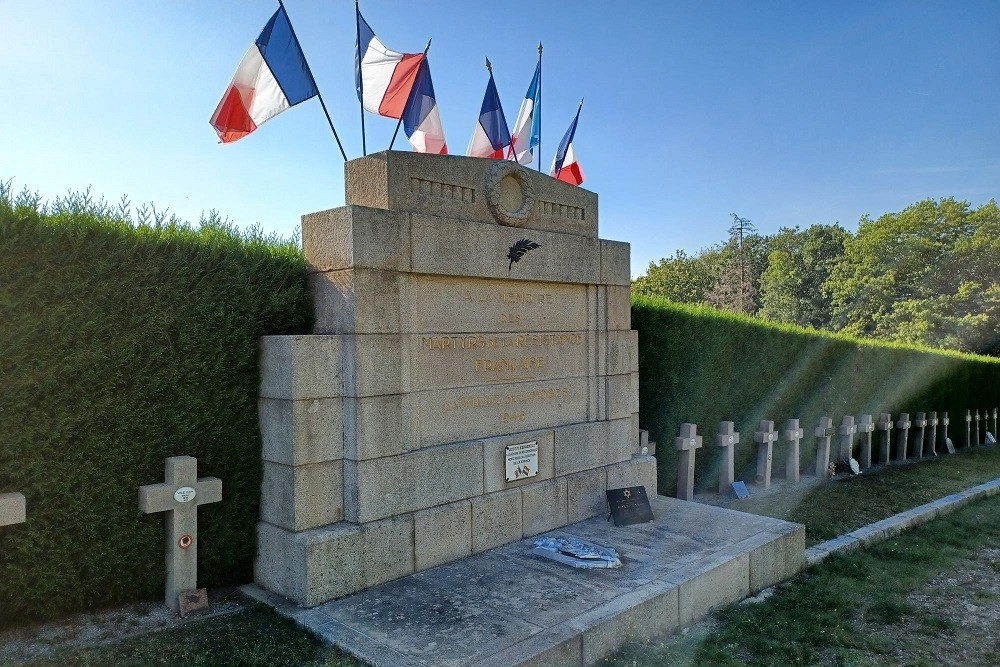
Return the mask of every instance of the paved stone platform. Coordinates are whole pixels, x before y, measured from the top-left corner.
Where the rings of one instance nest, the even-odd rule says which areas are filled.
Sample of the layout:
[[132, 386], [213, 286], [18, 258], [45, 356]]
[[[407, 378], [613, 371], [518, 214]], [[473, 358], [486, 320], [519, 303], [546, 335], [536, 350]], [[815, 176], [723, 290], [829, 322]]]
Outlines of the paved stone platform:
[[716, 607], [733, 603], [796, 574], [804, 565], [804, 526], [747, 513], [659, 496], [651, 499], [655, 520], [651, 523], [619, 528], [599, 516], [544, 534], [571, 534], [618, 550], [624, 566], [613, 570], [581, 570], [534, 555], [531, 538], [441, 566], [306, 610], [255, 586], [243, 587], [246, 593], [269, 604], [329, 642], [377, 667], [418, 667], [592, 665], [630, 641], [646, 639], [688, 626]]

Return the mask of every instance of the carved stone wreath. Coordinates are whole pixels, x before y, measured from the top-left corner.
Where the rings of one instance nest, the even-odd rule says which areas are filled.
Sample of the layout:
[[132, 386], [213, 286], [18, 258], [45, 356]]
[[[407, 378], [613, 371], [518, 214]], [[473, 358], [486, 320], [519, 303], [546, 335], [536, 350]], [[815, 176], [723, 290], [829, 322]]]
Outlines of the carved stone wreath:
[[486, 177], [485, 190], [487, 204], [493, 216], [499, 224], [521, 228], [533, 210], [535, 203], [535, 194], [525, 169], [518, 164], [508, 161], [498, 161], [490, 169]]

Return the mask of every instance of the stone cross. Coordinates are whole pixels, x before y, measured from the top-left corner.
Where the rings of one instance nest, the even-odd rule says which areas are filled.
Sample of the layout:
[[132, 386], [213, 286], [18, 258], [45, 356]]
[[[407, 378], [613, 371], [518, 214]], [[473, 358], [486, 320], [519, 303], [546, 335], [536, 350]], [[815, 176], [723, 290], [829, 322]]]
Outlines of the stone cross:
[[879, 459], [879, 464], [887, 464], [889, 460], [891, 433], [894, 425], [890, 413], [881, 413], [877, 425], [877, 429], [881, 431]]
[[694, 492], [694, 481], [695, 459], [696, 450], [702, 446], [702, 437], [697, 434], [697, 425], [690, 423], [682, 423], [680, 429], [680, 436], [675, 439], [675, 447], [679, 452], [678, 478], [677, 485], [677, 498], [684, 500], [693, 500]]
[[722, 459], [719, 469], [719, 483], [718, 490], [721, 495], [731, 492], [731, 486], [735, 480], [734, 470], [735, 447], [740, 441], [740, 433], [734, 429], [734, 422], [728, 421], [721, 421], [716, 443], [722, 450]]
[[838, 461], [846, 463], [852, 458], [853, 440], [857, 430], [854, 417], [850, 415], [847, 415], [842, 418], [842, 423], [838, 429], [839, 441]]
[[0, 495], [0, 527], [26, 522], [26, 500], [24, 495], [20, 493], [5, 493]]
[[139, 508], [145, 513], [166, 512], [166, 575], [165, 604], [176, 613], [179, 609], [178, 595], [197, 588], [197, 506], [222, 501], [222, 481], [216, 478], [197, 478], [197, 460], [189, 455], [166, 458], [165, 483], [148, 485], [139, 488]]
[[996, 438], [1000, 438], [1000, 434], [997, 433], [998, 408], [992, 408], [993, 429], [993, 433]]
[[757, 469], [755, 481], [758, 485], [762, 484], [765, 489], [769, 488], [771, 481], [773, 450], [773, 445], [778, 436], [777, 431], [775, 431], [773, 421], [761, 420], [759, 426], [759, 431], [755, 433], [755, 441], [758, 445], [757, 460]]
[[929, 440], [930, 444], [930, 454], [937, 457], [936, 444], [937, 427], [939, 422], [936, 412], [929, 412], [928, 424], [930, 427], [930, 436]]
[[967, 448], [972, 446], [971, 433], [971, 419], [972, 421], [971, 411], [967, 410], [966, 419], [966, 440], [965, 440]]
[[927, 422], [924, 412], [918, 412], [914, 421], [914, 426], [918, 429], [915, 441], [915, 449], [918, 460], [923, 458], [924, 440], [925, 430]]
[[950, 420], [947, 412], [944, 412], [941, 421], [943, 428], [943, 440], [947, 450], [951, 454], [955, 453], [953, 444], [952, 444], [948, 435], [948, 427], [950, 423]]
[[975, 446], [979, 446], [982, 442], [980, 436], [980, 414], [977, 408], [974, 415], [974, 438], [973, 442]]
[[870, 414], [859, 415], [857, 431], [862, 435], [860, 449], [860, 464], [861, 468], [866, 469], [871, 467], [871, 456], [872, 434], [875, 428], [875, 425]]
[[897, 441], [897, 453], [896, 462], [904, 462], [907, 460], [908, 440], [908, 434], [909, 430], [912, 425], [909, 419], [909, 413], [901, 413], [899, 419], [896, 424], [899, 433]]
[[786, 480], [796, 483], [799, 483], [800, 473], [800, 441], [804, 436], [804, 429], [800, 428], [798, 419], [789, 419], [785, 427], [785, 437], [788, 442], [788, 447], [786, 451], [786, 459], [785, 476]]
[[834, 434], [834, 430], [831, 417], [821, 417], [818, 425], [815, 430], [815, 435], [817, 439], [816, 460], [815, 470], [816, 476], [822, 478], [828, 476], [830, 463], [830, 455], [831, 439]]

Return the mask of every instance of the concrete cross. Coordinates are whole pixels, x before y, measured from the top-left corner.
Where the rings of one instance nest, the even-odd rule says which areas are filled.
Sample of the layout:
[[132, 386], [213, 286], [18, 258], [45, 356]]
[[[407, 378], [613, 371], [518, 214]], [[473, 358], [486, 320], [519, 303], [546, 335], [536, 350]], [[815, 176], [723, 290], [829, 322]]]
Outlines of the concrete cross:
[[915, 449], [918, 460], [923, 458], [924, 440], [925, 430], [927, 422], [924, 412], [918, 412], [914, 421], [914, 426], [918, 429], [915, 440]]
[[980, 436], [980, 414], [977, 408], [974, 415], [974, 438], [973, 442], [975, 446], [979, 446], [982, 442]]
[[929, 412], [928, 425], [931, 427], [929, 440], [930, 444], [930, 455], [937, 457], [936, 444], [937, 427], [939, 422], [936, 412]]
[[880, 441], [879, 464], [887, 464], [889, 460], [891, 433], [893, 426], [893, 422], [890, 413], [881, 413], [877, 425], [877, 429], [881, 431]]
[[716, 443], [722, 450], [722, 459], [719, 469], [719, 483], [718, 490], [721, 495], [731, 491], [731, 485], [735, 481], [734, 470], [735, 447], [740, 441], [740, 433], [734, 429], [734, 422], [728, 421], [721, 421]]
[[165, 604], [176, 613], [179, 609], [178, 595], [197, 588], [197, 506], [222, 501], [222, 481], [216, 478], [197, 478], [197, 460], [189, 455], [166, 458], [165, 483], [143, 486], [139, 488], [139, 508], [145, 513], [166, 512], [166, 575]]
[[1000, 438], [997, 432], [998, 408], [993, 408], [992, 410], [993, 428], [993, 432], [994, 436]]
[[800, 442], [804, 435], [804, 429], [800, 428], [798, 419], [789, 419], [785, 427], [785, 437], [788, 442], [788, 447], [786, 451], [786, 459], [785, 476], [786, 480], [796, 483], [799, 483], [800, 469]]
[[0, 495], [0, 527], [26, 522], [26, 500], [24, 495], [20, 493], [5, 493]]
[[951, 454], [955, 453], [954, 445], [948, 436], [948, 427], [950, 423], [950, 420], [947, 412], [944, 412], [941, 421], [943, 428], [943, 440], [947, 450]]
[[680, 436], [675, 439], [675, 447], [679, 452], [678, 478], [677, 485], [677, 498], [684, 500], [693, 500], [694, 492], [694, 481], [695, 459], [696, 450], [702, 447], [702, 437], [697, 434], [697, 425], [690, 423], [682, 423], [680, 429]]
[[875, 428], [875, 424], [872, 419], [872, 415], [868, 414], [859, 415], [857, 431], [862, 435], [860, 449], [860, 466], [864, 469], [871, 468], [871, 456], [872, 434]]
[[830, 449], [832, 436], [834, 435], [834, 430], [831, 417], [822, 417], [815, 431], [815, 435], [817, 439], [816, 460], [815, 470], [816, 476], [822, 478], [828, 476], [830, 463]]
[[899, 433], [897, 441], [897, 462], [904, 462], [907, 460], [908, 440], [908, 434], [909, 430], [912, 425], [908, 413], [901, 413], [899, 419], [896, 424]]
[[966, 438], [965, 442], [967, 448], [972, 446], [971, 433], [971, 422], [972, 418], [970, 410], [967, 410], [966, 419]]
[[762, 420], [759, 424], [759, 430], [755, 434], [755, 441], [758, 445], [757, 458], [757, 465], [755, 481], [758, 485], [762, 485], [765, 489], [769, 488], [771, 481], [773, 450], [773, 445], [779, 435], [775, 430], [773, 421]]
[[853, 440], [857, 430], [854, 417], [850, 415], [845, 415], [842, 420], [842, 423], [838, 429], [839, 441], [838, 461], [847, 464], [852, 457]]

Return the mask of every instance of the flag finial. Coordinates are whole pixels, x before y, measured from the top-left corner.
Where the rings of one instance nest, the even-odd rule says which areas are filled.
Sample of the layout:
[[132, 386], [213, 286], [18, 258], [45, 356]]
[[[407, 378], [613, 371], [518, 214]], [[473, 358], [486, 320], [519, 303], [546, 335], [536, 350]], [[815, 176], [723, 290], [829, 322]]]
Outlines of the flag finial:
[[492, 73], [492, 65], [487, 55], [485, 60], [486, 66], [491, 75]]
[[542, 43], [540, 41], [537, 48], [540, 57], [542, 55], [543, 47]]

